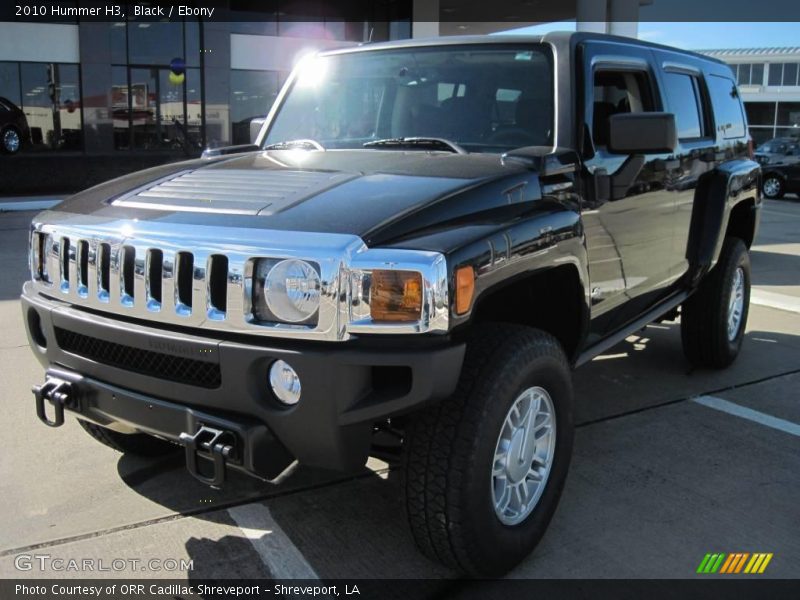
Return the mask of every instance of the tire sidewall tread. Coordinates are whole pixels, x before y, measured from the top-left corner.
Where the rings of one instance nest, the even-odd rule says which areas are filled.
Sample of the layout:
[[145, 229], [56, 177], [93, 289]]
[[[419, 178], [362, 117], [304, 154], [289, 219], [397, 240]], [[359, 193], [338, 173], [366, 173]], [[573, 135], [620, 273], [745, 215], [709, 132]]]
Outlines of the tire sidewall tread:
[[[481, 576], [502, 574], [527, 555], [543, 534], [555, 510], [566, 476], [572, 448], [572, 388], [569, 364], [557, 340], [545, 332], [509, 324], [493, 324], [476, 328], [468, 348], [461, 379], [454, 395], [419, 417], [411, 432], [405, 472], [408, 480], [424, 479], [422, 503], [418, 495], [407, 503], [412, 530], [422, 551], [432, 558], [463, 572]], [[535, 385], [543, 386], [550, 394], [556, 411], [556, 444], [554, 460], [545, 490], [532, 514], [518, 526], [506, 526], [497, 519], [492, 501], [490, 476], [496, 442], [507, 412], [521, 391]], [[419, 446], [428, 447], [422, 464]]]

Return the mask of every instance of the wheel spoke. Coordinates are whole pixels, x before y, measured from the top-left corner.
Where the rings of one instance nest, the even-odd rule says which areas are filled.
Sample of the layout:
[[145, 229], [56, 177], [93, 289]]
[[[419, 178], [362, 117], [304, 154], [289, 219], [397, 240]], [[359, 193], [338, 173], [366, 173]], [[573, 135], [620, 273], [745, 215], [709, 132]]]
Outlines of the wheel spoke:
[[555, 445], [555, 414], [552, 401], [547, 391], [539, 386], [523, 390], [509, 409], [499, 435], [495, 450], [491, 476], [493, 500], [497, 516], [505, 525], [515, 525], [525, 520], [535, 508], [544, 489], [551, 469]]

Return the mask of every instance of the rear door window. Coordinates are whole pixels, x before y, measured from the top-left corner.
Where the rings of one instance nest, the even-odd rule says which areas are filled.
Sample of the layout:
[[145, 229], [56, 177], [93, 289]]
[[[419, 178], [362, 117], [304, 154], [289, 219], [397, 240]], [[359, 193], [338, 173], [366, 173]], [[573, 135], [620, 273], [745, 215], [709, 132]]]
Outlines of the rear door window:
[[675, 114], [677, 130], [679, 139], [696, 139], [704, 136], [702, 102], [698, 78], [688, 74], [673, 72], [664, 73], [667, 100], [669, 105], [669, 111]]
[[714, 113], [714, 120], [717, 131], [725, 138], [736, 138], [745, 136], [746, 129], [744, 116], [738, 91], [733, 80], [723, 76], [710, 75], [707, 79], [708, 86]]

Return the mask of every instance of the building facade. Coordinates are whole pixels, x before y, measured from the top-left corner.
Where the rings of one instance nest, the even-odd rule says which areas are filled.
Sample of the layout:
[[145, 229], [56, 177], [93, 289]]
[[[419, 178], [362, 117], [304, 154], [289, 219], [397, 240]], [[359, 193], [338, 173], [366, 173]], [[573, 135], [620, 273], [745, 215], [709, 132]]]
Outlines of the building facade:
[[291, 1], [230, 0], [218, 8], [212, 21], [189, 17], [166, 20], [128, 16], [124, 21], [104, 22], [74, 18], [56, 22], [0, 21], [0, 96], [24, 111], [30, 130], [30, 143], [18, 155], [0, 157], [1, 162], [19, 166], [0, 175], [0, 186], [13, 192], [40, 191], [26, 183], [25, 172], [44, 169], [61, 171], [65, 189], [77, 189], [100, 180], [145, 166], [198, 155], [206, 147], [249, 142], [249, 119], [265, 115], [298, 57], [312, 51], [361, 43], [411, 37], [412, 0], [363, 3], [362, 20], [352, 20], [356, 11], [350, 6], [345, 19], [326, 3], [304, 3], [301, 10]]
[[800, 47], [779, 47], [773, 48], [726, 49], [705, 50], [700, 52], [724, 61], [731, 65], [736, 75], [741, 96], [745, 104], [751, 135], [757, 145], [775, 137], [800, 137]]

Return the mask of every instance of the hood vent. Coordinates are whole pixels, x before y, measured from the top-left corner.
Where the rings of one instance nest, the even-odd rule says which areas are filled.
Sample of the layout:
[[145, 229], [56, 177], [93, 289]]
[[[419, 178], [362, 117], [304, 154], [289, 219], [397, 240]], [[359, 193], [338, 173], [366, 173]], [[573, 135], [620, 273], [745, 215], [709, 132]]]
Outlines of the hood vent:
[[186, 171], [152, 183], [124, 195], [112, 201], [112, 205], [156, 210], [237, 214], [266, 215], [275, 213], [352, 178], [352, 174], [311, 171], [203, 168], [198, 170]]

